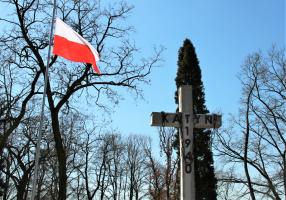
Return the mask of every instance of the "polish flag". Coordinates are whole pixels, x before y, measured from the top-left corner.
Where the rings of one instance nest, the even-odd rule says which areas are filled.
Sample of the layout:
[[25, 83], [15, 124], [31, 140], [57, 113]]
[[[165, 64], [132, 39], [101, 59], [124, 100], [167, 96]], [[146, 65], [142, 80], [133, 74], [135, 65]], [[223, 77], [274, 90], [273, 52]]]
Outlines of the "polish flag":
[[69, 60], [76, 62], [82, 62], [92, 64], [93, 66], [94, 71], [100, 74], [99, 68], [97, 67], [96, 62], [99, 61], [99, 57], [98, 53], [94, 47], [70, 27], [61, 20], [62, 19], [57, 18], [56, 21], [55, 26], [54, 41], [53, 54], [59, 56], [63, 57]]

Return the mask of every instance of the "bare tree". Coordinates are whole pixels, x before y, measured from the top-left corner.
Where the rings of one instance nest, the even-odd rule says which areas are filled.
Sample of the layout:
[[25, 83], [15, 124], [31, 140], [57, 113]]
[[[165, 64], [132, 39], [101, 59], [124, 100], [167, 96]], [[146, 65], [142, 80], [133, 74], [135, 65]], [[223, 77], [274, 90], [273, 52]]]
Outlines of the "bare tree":
[[[114, 199], [114, 200], [130, 198], [137, 199], [141, 199], [146, 196], [148, 185], [146, 178], [149, 170], [146, 161], [146, 155], [144, 151], [147, 138], [140, 136], [129, 136], [128, 138], [122, 139], [118, 133], [114, 132], [109, 132], [109, 133], [95, 136], [91, 134], [87, 133], [88, 134], [83, 145], [81, 145], [81, 154], [83, 158], [81, 162], [83, 165], [76, 168], [80, 175], [78, 176], [79, 180], [83, 183], [85, 191], [79, 195], [86, 199]], [[79, 183], [77, 187], [81, 187]]]
[[[3, 199], [9, 199], [14, 196], [18, 199], [27, 199], [29, 188], [29, 184], [31, 176], [33, 171], [34, 163], [34, 153], [35, 145], [33, 140], [36, 136], [35, 127], [39, 119], [36, 118], [29, 117], [22, 120], [18, 128], [17, 128], [7, 144], [4, 152], [2, 156], [3, 162], [5, 167], [1, 171], [5, 176], [6, 185], [10, 186], [4, 192]], [[45, 155], [41, 155], [41, 160], [44, 159]], [[7, 194], [11, 191], [10, 195]]]
[[146, 157], [144, 153], [144, 149], [146, 146], [147, 138], [141, 137], [136, 135], [132, 135], [127, 138], [126, 146], [127, 150], [126, 161], [126, 166], [128, 182], [127, 181], [128, 196], [124, 197], [131, 200], [133, 199], [138, 200], [145, 196], [147, 188], [143, 188], [146, 182], [147, 171], [145, 165], [146, 161]]
[[149, 177], [148, 175], [149, 181], [149, 189], [148, 194], [149, 192], [149, 198], [154, 200], [158, 200], [163, 199], [164, 195], [163, 193], [165, 184], [164, 177], [164, 170], [163, 172], [164, 166], [156, 159], [157, 158], [153, 155], [151, 145], [151, 140], [148, 141], [148, 146], [146, 146], [145, 151], [145, 152], [147, 159], [148, 159], [146, 164], [149, 172]]
[[161, 150], [165, 159], [164, 168], [165, 172], [164, 173], [164, 177], [165, 185], [166, 195], [165, 199], [169, 200], [172, 199], [176, 199], [176, 175], [176, 171], [178, 171], [177, 167], [179, 162], [179, 158], [176, 154], [173, 143], [174, 143], [175, 139], [175, 137], [176, 129], [172, 128], [161, 128], [160, 133], [160, 144]]
[[[132, 30], [131, 26], [122, 23], [129, 14], [133, 7], [123, 2], [115, 3], [110, 6], [104, 6], [98, 1], [91, 2], [86, 0], [78, 1], [58, 1], [57, 10], [58, 16], [70, 25], [84, 37], [96, 46], [97, 50], [101, 56], [101, 61], [99, 65], [102, 72], [101, 76], [93, 72], [90, 64], [73, 64], [65, 62], [55, 56], [49, 64], [51, 78], [48, 80], [47, 97], [50, 114], [51, 126], [55, 144], [58, 166], [57, 170], [58, 176], [58, 199], [66, 199], [68, 178], [67, 171], [67, 149], [61, 129], [59, 117], [64, 108], [69, 109], [71, 105], [76, 105], [76, 95], [80, 95], [85, 94], [92, 98], [93, 105], [102, 106], [100, 97], [105, 96], [114, 102], [118, 101], [117, 87], [124, 87], [132, 91], [137, 95], [141, 95], [140, 84], [148, 82], [148, 75], [150, 74], [152, 67], [156, 65], [160, 59], [161, 50], [155, 51], [154, 56], [147, 59], [137, 59], [136, 54], [138, 50], [129, 38], [129, 34]], [[0, 153], [2, 153], [8, 138], [18, 126], [25, 113], [30, 100], [37, 96], [35, 95], [41, 94], [43, 83], [42, 78], [46, 67], [45, 62], [46, 53], [48, 42], [48, 29], [51, 19], [50, 13], [51, 7], [50, 1], [20, 0], [14, 0], [10, 1], [2, 0], [2, 4], [11, 8], [13, 18], [8, 17], [0, 20], [8, 25], [8, 30], [0, 38], [0, 44], [1, 52], [6, 52], [1, 61], [3, 66], [9, 65], [12, 71], [21, 75], [17, 78], [21, 81], [20, 87], [14, 86], [20, 91], [15, 100], [19, 101], [18, 107], [15, 118], [11, 116], [11, 124], [1, 137], [0, 146]]]
[[247, 58], [240, 75], [243, 91], [242, 105], [238, 119], [232, 118], [232, 127], [228, 127], [227, 129], [218, 131], [215, 138], [217, 142], [215, 146], [219, 157], [224, 159], [226, 163], [223, 170], [232, 169], [231, 171], [239, 170], [239, 167], [244, 167], [245, 176], [239, 176], [237, 172], [230, 175], [221, 173], [221, 181], [225, 183], [234, 183], [241, 188], [240, 192], [236, 191], [236, 195], [243, 199], [249, 196], [253, 199], [260, 199], [264, 198], [275, 199], [284, 199], [286, 192], [286, 175], [285, 171], [286, 167], [285, 156], [286, 144], [285, 139], [286, 123], [286, 79], [286, 68], [285, 51], [274, 47], [266, 56], [260, 52], [252, 54]]

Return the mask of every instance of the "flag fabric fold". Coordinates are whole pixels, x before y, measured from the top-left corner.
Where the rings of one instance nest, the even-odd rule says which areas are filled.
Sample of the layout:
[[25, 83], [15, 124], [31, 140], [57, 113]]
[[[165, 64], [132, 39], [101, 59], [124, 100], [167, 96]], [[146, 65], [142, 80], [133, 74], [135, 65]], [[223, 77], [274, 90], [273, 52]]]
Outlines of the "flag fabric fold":
[[75, 62], [82, 62], [92, 64], [93, 68], [96, 73], [100, 74], [100, 70], [97, 66], [97, 61], [99, 61], [99, 57], [98, 53], [94, 47], [87, 41], [70, 27], [66, 24], [60, 19], [56, 18], [55, 26], [54, 41], [53, 54]]

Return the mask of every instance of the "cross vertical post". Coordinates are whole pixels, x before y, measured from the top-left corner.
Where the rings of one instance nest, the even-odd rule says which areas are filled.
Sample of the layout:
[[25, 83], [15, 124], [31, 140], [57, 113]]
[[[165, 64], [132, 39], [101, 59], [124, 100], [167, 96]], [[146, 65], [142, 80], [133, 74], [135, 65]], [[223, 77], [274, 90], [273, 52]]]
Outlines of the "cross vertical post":
[[195, 179], [194, 168], [193, 157], [194, 141], [193, 130], [194, 126], [193, 119], [193, 108], [192, 89], [192, 85], [186, 85], [180, 87], [178, 91], [179, 105], [179, 112], [182, 113], [182, 118], [181, 127], [179, 128], [180, 140], [180, 173], [181, 177], [180, 182], [180, 192], [181, 200], [195, 200]]

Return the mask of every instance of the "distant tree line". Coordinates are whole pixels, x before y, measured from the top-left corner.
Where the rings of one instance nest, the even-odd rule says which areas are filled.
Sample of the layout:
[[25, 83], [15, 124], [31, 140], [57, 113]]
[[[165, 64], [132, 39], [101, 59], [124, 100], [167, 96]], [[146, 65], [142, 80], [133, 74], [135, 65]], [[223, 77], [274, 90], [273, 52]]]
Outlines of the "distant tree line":
[[[124, 137], [115, 131], [103, 133], [93, 128], [87, 128], [86, 118], [75, 113], [70, 113], [62, 118], [60, 126], [67, 155], [67, 199], [136, 199], [174, 199], [173, 183], [174, 175], [165, 164], [157, 159], [152, 150], [151, 145], [151, 139], [145, 136], [133, 135]], [[31, 187], [31, 181], [33, 178], [35, 143], [36, 134], [34, 131], [39, 123], [32, 120], [27, 120], [14, 132], [12, 137], [7, 144], [2, 157], [4, 164], [1, 169], [2, 178], [6, 187], [2, 187], [1, 194], [3, 199], [29, 199]], [[55, 147], [56, 143], [53, 140], [52, 132], [47, 128], [43, 136], [40, 160], [40, 169], [37, 190], [37, 199], [58, 199], [60, 195], [58, 187], [59, 179], [57, 164], [57, 157]], [[169, 147], [165, 147], [166, 151], [161, 155], [166, 155]], [[167, 140], [170, 135], [166, 133], [165, 137]], [[169, 177], [168, 181], [166, 181], [166, 177]], [[50, 126], [49, 122], [46, 127]]]

